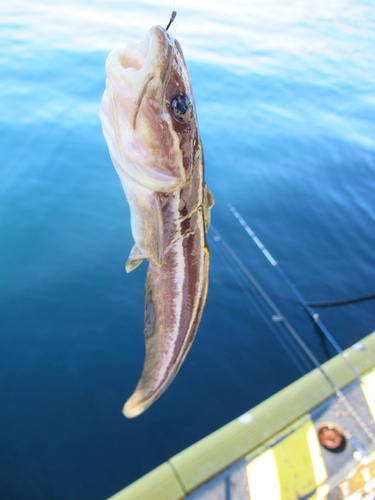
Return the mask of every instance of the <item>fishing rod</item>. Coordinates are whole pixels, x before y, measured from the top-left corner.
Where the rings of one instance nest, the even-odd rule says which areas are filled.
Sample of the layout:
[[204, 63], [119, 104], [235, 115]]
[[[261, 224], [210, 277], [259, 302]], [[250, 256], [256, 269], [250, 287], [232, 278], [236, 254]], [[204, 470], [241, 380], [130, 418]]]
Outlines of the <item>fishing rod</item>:
[[[319, 361], [297, 332], [281, 312], [269, 296], [264, 290], [247, 268], [229, 245], [222, 237], [211, 222], [210, 228], [215, 235], [214, 240], [222, 245], [227, 252], [246, 277], [253, 285], [278, 318], [278, 321], [282, 322], [290, 334], [313, 364], [321, 373], [335, 392], [337, 396], [343, 403], [347, 409], [349, 414], [353, 416], [359, 426], [372, 443], [375, 444], [375, 436], [370, 429], [357, 412], [346, 397], [328, 374]], [[360, 453], [365, 456], [366, 452], [365, 450], [366, 446], [362, 447], [358, 442], [348, 431], [346, 435]]]
[[216, 244], [215, 246], [219, 257], [227, 268], [248, 300], [258, 313], [259, 315], [268, 326], [270, 330], [281, 345], [285, 350], [295, 364], [302, 376], [312, 369], [307, 361], [299, 351], [293, 340], [284, 330], [281, 318], [272, 311], [271, 316], [267, 304], [263, 301], [256, 298], [260, 296], [259, 291], [255, 290], [257, 297], [251, 293], [252, 289], [247, 285], [242, 284], [244, 280], [249, 281], [248, 277], [245, 276], [242, 269], [239, 269], [237, 263], [233, 262], [233, 258], [223, 246], [221, 239], [216, 232], [212, 237]]
[[343, 359], [359, 381], [362, 383], [362, 379], [360, 374], [351, 362], [347, 358], [340, 346], [319, 318], [319, 314], [315, 312], [309, 305], [300, 293], [297, 288], [289, 279], [281, 267], [266, 248], [239, 213], [231, 204], [228, 204], [229, 208], [234, 215], [265, 256], [270, 263], [278, 272], [288, 286], [292, 291], [319, 329], [332, 345], [336, 351]]

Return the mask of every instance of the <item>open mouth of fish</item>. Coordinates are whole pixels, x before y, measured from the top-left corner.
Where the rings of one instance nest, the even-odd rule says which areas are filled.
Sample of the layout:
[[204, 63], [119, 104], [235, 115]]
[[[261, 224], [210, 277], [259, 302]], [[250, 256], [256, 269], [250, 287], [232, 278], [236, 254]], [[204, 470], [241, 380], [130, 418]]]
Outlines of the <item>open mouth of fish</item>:
[[151, 36], [148, 33], [140, 42], [132, 44], [128, 44], [122, 51], [119, 57], [119, 62], [124, 69], [133, 68], [138, 71], [142, 68], [144, 64], [150, 49]]

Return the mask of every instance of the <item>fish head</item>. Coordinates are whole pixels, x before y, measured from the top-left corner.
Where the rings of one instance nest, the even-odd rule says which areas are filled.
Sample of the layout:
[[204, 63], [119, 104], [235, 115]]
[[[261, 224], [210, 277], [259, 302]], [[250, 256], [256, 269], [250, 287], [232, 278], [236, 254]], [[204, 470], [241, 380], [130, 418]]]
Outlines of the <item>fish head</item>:
[[180, 188], [190, 179], [195, 165], [202, 160], [201, 144], [198, 131], [197, 118], [191, 81], [187, 66], [179, 43], [165, 29], [155, 25], [140, 42], [129, 41], [125, 47], [116, 49], [110, 53], [106, 62], [107, 80], [107, 88], [103, 98], [101, 117], [104, 133], [116, 168], [123, 181], [128, 177], [139, 184], [155, 191], [170, 192]]

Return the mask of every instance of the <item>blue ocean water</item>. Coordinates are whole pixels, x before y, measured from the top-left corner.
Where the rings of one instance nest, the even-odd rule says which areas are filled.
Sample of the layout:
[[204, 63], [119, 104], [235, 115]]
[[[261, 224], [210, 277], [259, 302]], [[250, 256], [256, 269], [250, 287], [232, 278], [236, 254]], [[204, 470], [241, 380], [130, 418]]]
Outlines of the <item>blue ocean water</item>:
[[[228, 202], [234, 204], [307, 300], [325, 302], [375, 293], [375, 91], [374, 30], [375, 8], [371, 2], [342, 0], [335, 2], [300, 1], [215, 2], [203, 8], [196, 2], [69, 2], [36, 1], [30, 4], [19, 0], [1, 12], [0, 77], [0, 330], [1, 421], [0, 434], [0, 499], [103, 500], [184, 448], [251, 408], [312, 368], [311, 363], [294, 350], [295, 364], [287, 351], [294, 346], [258, 314], [262, 301], [210, 232], [211, 268], [208, 299], [196, 340], [173, 384], [149, 410], [132, 421], [124, 418], [120, 410], [138, 381], [144, 357], [143, 307], [146, 264], [127, 276], [123, 267], [132, 244], [128, 206], [101, 132], [98, 111], [105, 84], [105, 60], [110, 50], [130, 37], [141, 38], [152, 24], [166, 24], [173, 8], [179, 12], [171, 31], [183, 47], [192, 78], [205, 156], [207, 182], [216, 199], [212, 222], [322, 362], [336, 353], [322, 338], [286, 286], [228, 209]], [[368, 301], [345, 306], [319, 309], [320, 318], [344, 349], [375, 329], [375, 301]]]

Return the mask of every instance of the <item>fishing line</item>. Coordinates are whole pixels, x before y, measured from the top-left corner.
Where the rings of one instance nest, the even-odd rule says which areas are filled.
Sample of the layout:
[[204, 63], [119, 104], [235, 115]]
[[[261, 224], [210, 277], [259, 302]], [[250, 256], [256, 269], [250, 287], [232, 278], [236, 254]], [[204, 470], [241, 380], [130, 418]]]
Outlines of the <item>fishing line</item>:
[[[333, 307], [347, 305], [357, 303], [364, 301], [375, 299], [375, 294], [368, 294], [364, 295], [345, 299], [343, 299], [332, 301], [318, 301], [320, 302], [312, 301], [306, 301], [308, 305], [312, 308], [318, 308]], [[282, 301], [287, 302], [294, 304], [299, 304], [299, 301], [292, 298], [287, 297], [269, 293], [270, 297], [272, 297]], [[235, 285], [223, 281], [222, 284], [227, 287], [235, 288]], [[255, 293], [255, 291], [248, 289], [249, 293]]]
[[375, 299], [375, 294], [366, 294], [368, 295], [364, 295], [347, 299], [343, 299], [335, 301], [317, 302], [307, 302], [307, 304], [311, 307], [332, 307], [352, 304], [364, 301]]
[[[217, 233], [212, 239], [217, 243], [216, 248], [217, 248], [219, 257], [226, 266], [238, 285], [254, 308], [255, 308], [260, 316], [268, 326], [275, 337], [288, 354], [303, 376], [311, 369], [301, 355], [296, 349], [296, 346], [290, 342], [290, 338], [284, 335], [284, 333], [279, 325], [280, 335], [275, 327], [280, 322], [276, 322], [269, 318], [269, 314], [266, 310], [263, 302], [258, 302], [247, 288], [241, 283], [241, 279], [235, 271], [233, 267], [233, 262], [225, 251], [223, 247], [219, 244], [221, 240]], [[297, 361], [299, 356], [301, 363]], [[306, 366], [302, 367], [302, 362]]]
[[337, 352], [342, 358], [354, 374], [358, 380], [362, 383], [362, 379], [360, 374], [350, 361], [346, 357], [338, 343], [330, 333], [320, 319], [318, 314], [311, 308], [297, 289], [296, 285], [292, 283], [278, 263], [266, 248], [239, 213], [231, 204], [228, 204], [230, 210], [234, 215], [265, 256], [270, 263], [278, 272], [297, 298], [319, 329], [329, 341]]
[[[244, 274], [257, 290], [269, 306], [280, 319], [291, 335], [313, 364], [321, 373], [335, 392], [337, 396], [343, 403], [348, 411], [371, 442], [375, 445], [375, 436], [370, 429], [357, 412], [346, 397], [325, 370], [321, 364], [303, 340], [267, 294], [225, 240], [221, 236], [214, 226], [211, 224], [211, 228], [213, 232], [227, 252]], [[355, 447], [362, 455], [366, 455], [366, 445], [362, 447], [351, 435], [348, 431], [347, 438], [352, 442]]]

